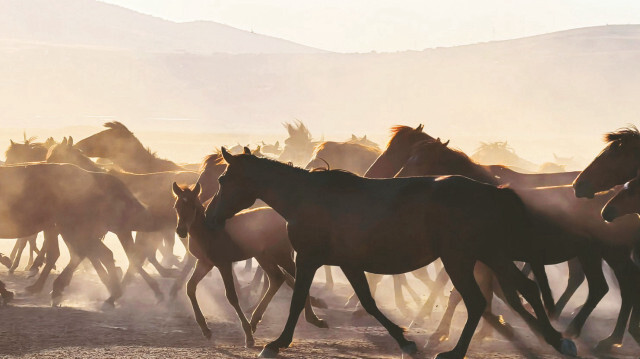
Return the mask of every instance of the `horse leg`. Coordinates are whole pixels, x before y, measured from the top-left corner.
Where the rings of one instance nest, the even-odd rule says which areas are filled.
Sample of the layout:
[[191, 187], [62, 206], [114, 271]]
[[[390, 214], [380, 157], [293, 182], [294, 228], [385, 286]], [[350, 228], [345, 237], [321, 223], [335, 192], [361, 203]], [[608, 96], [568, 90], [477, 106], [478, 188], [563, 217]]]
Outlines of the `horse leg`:
[[162, 265], [167, 267], [171, 267], [179, 262], [173, 252], [175, 244], [175, 234], [172, 233], [170, 236], [163, 236], [163, 244], [165, 245], [160, 245], [160, 251], [162, 255]]
[[110, 293], [110, 297], [106, 299], [102, 307], [105, 309], [115, 307], [115, 301], [122, 296], [122, 290], [119, 276], [112, 252], [102, 241], [90, 258], [93, 265], [97, 272], [102, 271], [103, 273], [99, 275], [104, 284], [106, 285]]
[[232, 262], [228, 262], [220, 265], [218, 267], [224, 283], [226, 297], [228, 301], [232, 306], [234, 308], [243, 328], [245, 336], [245, 346], [249, 348], [253, 347], [255, 343], [254, 341], [252, 327], [243, 312], [241, 307], [240, 307], [233, 278]]
[[476, 282], [484, 297], [487, 304], [484, 309], [482, 316], [486, 319], [481, 326], [476, 337], [480, 339], [491, 337], [493, 334], [494, 329], [492, 325], [497, 321], [491, 319], [498, 317], [492, 313], [492, 302], [495, 288], [493, 286], [494, 275], [487, 265], [481, 262], [476, 262], [474, 269], [474, 277]]
[[437, 299], [441, 294], [445, 286], [449, 280], [449, 276], [445, 270], [440, 269], [436, 278], [434, 289], [430, 292], [429, 296], [417, 315], [412, 324], [415, 323], [421, 323], [423, 318], [431, 315], [434, 306]]
[[330, 266], [324, 266], [325, 274], [325, 288], [328, 290], [332, 290], [334, 286], [334, 283], [332, 273], [332, 267]]
[[37, 238], [37, 234], [34, 235], [29, 237], [28, 236], [29, 250], [29, 260], [27, 265], [24, 270], [26, 270], [32, 266], [34, 259], [34, 258], [33, 254], [36, 253], [36, 256], [40, 252], [37, 247], [37, 241], [36, 243]]
[[[537, 284], [523, 275], [521, 271], [510, 261], [495, 257], [484, 262], [491, 267], [499, 281], [509, 305], [521, 316], [534, 332], [542, 334], [546, 342], [551, 345], [558, 351], [566, 355], [575, 356], [577, 351], [575, 345], [571, 340], [563, 339], [561, 334], [552, 327], [544, 309]], [[532, 315], [524, 308], [515, 290], [521, 293], [531, 306], [536, 314], [537, 318]]]
[[403, 290], [403, 286], [408, 286], [405, 274], [400, 274], [398, 275], [394, 275], [392, 276], [394, 288], [394, 298], [396, 307], [402, 312], [406, 314], [408, 308], [405, 300], [404, 299]]
[[[305, 317], [306, 321], [315, 326], [321, 328], [328, 328], [328, 324], [323, 320], [318, 318], [313, 309], [314, 306], [320, 308], [328, 308], [327, 304], [322, 299], [309, 295], [305, 304]], [[284, 279], [288, 286], [295, 290], [295, 280], [294, 276], [296, 271], [295, 268], [295, 264], [292, 257], [288, 256], [278, 261], [282, 269], [281, 273], [284, 275]]]
[[621, 346], [624, 333], [632, 309], [637, 302], [633, 298], [634, 285], [638, 285], [633, 280], [633, 273], [638, 270], [628, 257], [628, 253], [620, 257], [618, 261], [608, 256], [604, 258], [613, 270], [619, 284], [621, 299], [621, 305], [619, 315], [613, 332], [609, 337], [599, 342], [595, 349], [598, 351], [609, 351], [614, 346]]
[[138, 249], [143, 257], [147, 259], [154, 267], [162, 277], [171, 277], [173, 273], [172, 273], [166, 268], [160, 264], [156, 257], [156, 253], [162, 241], [162, 239], [157, 232], [137, 232], [135, 239], [135, 245]]
[[543, 302], [546, 309], [549, 317], [552, 317], [555, 313], [555, 303], [551, 289], [549, 284], [548, 279], [544, 265], [539, 263], [528, 263], [530, 266], [541, 293]]
[[415, 343], [407, 340], [404, 336], [404, 329], [400, 327], [387, 318], [378, 308], [371, 293], [363, 271], [350, 267], [342, 266], [340, 267], [354, 289], [364, 309], [386, 328], [389, 333], [396, 341], [401, 348], [405, 353], [412, 354], [416, 353], [417, 349]]
[[28, 238], [24, 237], [22, 238], [17, 239], [16, 243], [11, 253], [12, 263], [9, 269], [9, 273], [14, 273], [15, 269], [18, 267], [23, 251], [27, 244]]
[[436, 359], [463, 359], [468, 349], [470, 342], [485, 309], [487, 302], [474, 277], [475, 260], [471, 258], [464, 258], [459, 255], [448, 257], [450, 256], [446, 255], [441, 257], [447, 272], [455, 288], [460, 292], [468, 312], [468, 317], [457, 344], [451, 351], [438, 354]]
[[569, 274], [568, 279], [567, 286], [565, 290], [558, 300], [555, 306], [555, 312], [549, 316], [553, 319], [559, 318], [566, 305], [570, 299], [581, 285], [585, 279], [585, 275], [581, 264], [579, 260], [575, 259], [572, 259], [567, 262], [568, 266]]
[[43, 260], [46, 252], [46, 263], [40, 275], [34, 284], [26, 287], [25, 290], [29, 293], [37, 293], [41, 291], [51, 270], [55, 267], [55, 264], [60, 255], [58, 239], [58, 232], [47, 230], [44, 233], [44, 240], [43, 247], [34, 264], [34, 267], [42, 254]]
[[186, 263], [175, 280], [170, 290], [170, 298], [174, 299], [177, 295], [178, 291], [182, 288], [188, 275], [197, 263], [197, 259], [192, 255], [188, 251], [186, 257]]
[[84, 258], [84, 256], [78, 254], [74, 251], [70, 249], [70, 260], [69, 264], [65, 267], [58, 277], [54, 280], [53, 285], [53, 289], [51, 293], [51, 300], [52, 306], [59, 306], [62, 300], [62, 293], [64, 289], [69, 285], [73, 275], [73, 273], [77, 268]]
[[196, 321], [200, 327], [203, 334], [207, 339], [211, 339], [211, 332], [207, 325], [206, 320], [201, 311], [196, 296], [196, 291], [198, 283], [210, 272], [213, 267], [212, 262], [197, 260], [195, 266], [193, 273], [187, 284], [187, 294], [191, 302]]
[[253, 265], [252, 261], [254, 260], [251, 258], [250, 258], [246, 260], [245, 263], [244, 271], [246, 272], [250, 272], [252, 269]]
[[296, 279], [289, 312], [288, 318], [282, 333], [277, 339], [269, 343], [265, 346], [260, 354], [261, 357], [275, 357], [281, 348], [285, 348], [289, 346], [292, 340], [296, 324], [301, 312], [304, 308], [315, 273], [320, 265], [311, 260], [307, 260], [298, 253], [296, 260]]
[[632, 311], [631, 317], [629, 325], [628, 331], [634, 340], [640, 345], [640, 306], [636, 305], [635, 305]]
[[277, 265], [271, 263], [267, 263], [263, 260], [258, 260], [258, 264], [263, 268], [267, 276], [266, 282], [268, 283], [268, 288], [252, 313], [250, 323], [252, 332], [255, 332], [257, 325], [261, 321], [266, 308], [285, 280], [283, 274], [277, 266]]
[[608, 286], [602, 270], [602, 258], [589, 255], [587, 256], [581, 256], [580, 260], [582, 271], [587, 280], [589, 290], [587, 300], [578, 313], [568, 326], [564, 334], [569, 337], [578, 337], [588, 317], [608, 291]]
[[441, 343], [448, 340], [450, 332], [451, 324], [452, 319], [455, 312], [456, 308], [462, 300], [462, 297], [458, 291], [454, 288], [450, 294], [446, 309], [435, 332], [430, 336], [425, 345], [424, 348], [435, 348]]
[[143, 259], [135, 245], [133, 239], [131, 232], [121, 232], [116, 234], [122, 245], [129, 261], [129, 267], [123, 281], [123, 288], [136, 270], [142, 277], [155, 294], [156, 298], [159, 302], [164, 300], [164, 296], [156, 280], [151, 277], [142, 267], [142, 263]]

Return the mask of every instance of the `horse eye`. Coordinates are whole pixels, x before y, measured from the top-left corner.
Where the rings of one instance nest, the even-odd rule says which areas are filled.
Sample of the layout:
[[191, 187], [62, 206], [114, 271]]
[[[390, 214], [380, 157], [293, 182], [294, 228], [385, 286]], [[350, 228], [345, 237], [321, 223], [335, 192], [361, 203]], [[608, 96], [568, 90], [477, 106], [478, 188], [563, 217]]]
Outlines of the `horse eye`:
[[626, 182], [623, 187], [624, 190], [628, 190], [630, 186], [630, 182]]

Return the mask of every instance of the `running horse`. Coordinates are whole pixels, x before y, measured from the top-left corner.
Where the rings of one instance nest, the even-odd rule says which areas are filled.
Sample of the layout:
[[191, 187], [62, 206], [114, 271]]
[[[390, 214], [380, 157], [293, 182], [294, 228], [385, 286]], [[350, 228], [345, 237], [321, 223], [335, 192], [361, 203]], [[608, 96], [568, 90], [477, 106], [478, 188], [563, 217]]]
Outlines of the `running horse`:
[[[525, 320], [532, 329], [542, 334], [546, 342], [562, 353], [576, 355], [575, 345], [552, 327], [542, 305], [537, 285], [522, 274], [512, 261], [529, 259], [532, 245], [528, 232], [529, 222], [522, 202], [511, 189], [491, 186], [461, 176], [367, 179], [339, 170], [312, 172], [275, 161], [244, 154], [233, 156], [222, 148], [222, 154], [228, 165], [224, 174], [219, 178], [220, 188], [216, 205], [207, 207], [206, 220], [213, 227], [222, 226], [227, 219], [261, 199], [285, 218], [290, 241], [296, 252], [296, 281], [288, 319], [280, 337], [266, 345], [261, 353], [261, 357], [275, 357], [280, 349], [290, 346], [299, 315], [304, 306], [316, 270], [323, 265], [339, 266], [356, 292], [363, 307], [383, 325], [405, 353], [414, 354], [418, 351], [415, 343], [404, 338], [404, 330], [381, 313], [370, 293], [364, 271], [382, 274], [397, 274], [419, 269], [440, 257], [455, 286], [463, 296], [468, 312], [468, 318], [458, 343], [452, 351], [439, 354], [438, 358], [464, 358], [474, 332], [487, 304], [474, 278], [473, 271], [476, 261], [481, 260], [494, 270], [511, 305]], [[523, 308], [516, 291], [521, 293], [535, 310], [535, 317]]]

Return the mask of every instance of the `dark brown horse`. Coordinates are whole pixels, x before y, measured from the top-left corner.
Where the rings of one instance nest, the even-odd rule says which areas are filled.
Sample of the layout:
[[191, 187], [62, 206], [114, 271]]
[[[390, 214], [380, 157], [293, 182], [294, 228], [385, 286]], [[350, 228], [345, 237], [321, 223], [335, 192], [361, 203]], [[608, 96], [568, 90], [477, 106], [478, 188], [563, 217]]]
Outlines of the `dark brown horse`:
[[[181, 187], [174, 183], [173, 190], [176, 198], [174, 207], [178, 217], [176, 231], [180, 237], [184, 238], [189, 235], [188, 251], [197, 258], [196, 268], [187, 284], [187, 292], [193, 307], [196, 319], [205, 337], [210, 338], [211, 334], [196, 298], [196, 289], [198, 284], [213, 267], [217, 267], [222, 277], [228, 302], [235, 308], [245, 334], [245, 345], [251, 348], [254, 344], [253, 334], [269, 303], [287, 277], [280, 268], [291, 276], [295, 276], [295, 264], [293, 260], [293, 250], [287, 236], [286, 221], [272, 209], [266, 207], [249, 210], [230, 218], [224, 229], [211, 229], [205, 225], [204, 207], [199, 200], [200, 184], [196, 184], [193, 190], [186, 187]], [[254, 257], [268, 276], [268, 289], [253, 312], [251, 320], [247, 320], [239, 304], [233, 278], [232, 263]], [[309, 297], [305, 305], [305, 319], [316, 327], [327, 328], [326, 323], [318, 318], [313, 311]]]
[[[86, 256], [91, 260], [101, 279], [107, 286], [112, 296], [105, 302], [111, 306], [121, 294], [119, 280], [111, 251], [102, 243], [102, 239], [108, 231], [116, 233], [127, 253], [134, 253], [131, 231], [154, 230], [156, 225], [148, 211], [135, 198], [121, 181], [108, 174], [89, 172], [70, 164], [35, 164], [22, 166], [0, 167], [0, 238], [13, 238], [31, 235], [40, 231], [45, 232], [45, 243], [43, 247], [47, 254], [47, 262], [39, 280], [31, 287], [42, 287], [59, 254], [57, 239], [58, 232], [62, 236], [70, 250], [71, 258], [70, 262], [54, 282], [51, 295], [54, 306], [60, 302], [63, 288], [68, 285], [75, 269]], [[130, 265], [140, 269], [140, 260], [136, 255], [129, 255]]]
[[[530, 259], [532, 243], [528, 234], [529, 222], [522, 203], [512, 190], [484, 184], [459, 176], [382, 179], [366, 179], [340, 170], [311, 172], [274, 161], [247, 155], [232, 156], [223, 149], [222, 154], [229, 167], [219, 179], [220, 187], [217, 204], [208, 208], [207, 219], [212, 225], [219, 226], [236, 213], [250, 206], [260, 197], [286, 219], [289, 238], [296, 253], [296, 282], [288, 319], [283, 332], [279, 338], [264, 347], [261, 356], [271, 357], [290, 345], [299, 315], [304, 306], [314, 274], [321, 265], [339, 265], [358, 295], [363, 307], [382, 324], [405, 352], [416, 353], [416, 345], [404, 337], [403, 330], [380, 313], [371, 295], [364, 273], [395, 274], [408, 272], [425, 266], [440, 257], [455, 286], [461, 292], [468, 310], [468, 319], [459, 341], [452, 351], [440, 354], [440, 358], [463, 358], [486, 305], [485, 300], [473, 276], [475, 262], [481, 260], [494, 270], [510, 303], [534, 330], [541, 332], [547, 342], [561, 352], [575, 355], [575, 345], [561, 336], [550, 324], [541, 302], [536, 284], [525, 277], [511, 261]], [[533, 316], [521, 306], [516, 291], [520, 292], [533, 307], [537, 317]]]
[[[608, 222], [612, 222], [616, 219], [625, 215], [634, 213], [639, 214], [640, 212], [640, 169], [636, 177], [625, 183], [622, 189], [612, 198], [611, 198], [603, 208], [601, 214], [604, 220]], [[638, 258], [635, 258], [636, 262], [639, 263]]]
[[[599, 221], [599, 210], [612, 195], [599, 196], [595, 201], [577, 200], [572, 194], [569, 186], [530, 189], [514, 189], [522, 198], [532, 216], [535, 242], [542, 256], [533, 259], [532, 265], [554, 264], [576, 257], [580, 260], [589, 283], [590, 292], [586, 303], [569, 326], [568, 333], [578, 336], [588, 316], [608, 290], [602, 272], [601, 261], [603, 257], [613, 269], [620, 284], [623, 303], [614, 334], [600, 344], [599, 349], [609, 349], [612, 345], [621, 343], [623, 331], [628, 319], [631, 305], [637, 305], [640, 298], [633, 288], [635, 282], [640, 279], [640, 275], [630, 262], [628, 245], [634, 242], [640, 229], [640, 220], [629, 219], [610, 227]], [[484, 167], [475, 163], [462, 152], [454, 150], [437, 140], [423, 142], [415, 145], [413, 155], [399, 174], [408, 176], [442, 174], [458, 174], [489, 183], [500, 184]], [[635, 328], [637, 324], [632, 321], [630, 332], [636, 340], [640, 339]], [[543, 250], [553, 246], [553, 252]]]

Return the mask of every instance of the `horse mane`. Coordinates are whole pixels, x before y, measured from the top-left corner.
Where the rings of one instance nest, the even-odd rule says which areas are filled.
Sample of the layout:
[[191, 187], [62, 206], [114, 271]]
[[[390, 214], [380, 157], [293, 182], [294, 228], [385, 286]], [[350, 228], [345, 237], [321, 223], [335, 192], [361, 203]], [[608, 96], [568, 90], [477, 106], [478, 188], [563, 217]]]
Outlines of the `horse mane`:
[[113, 121], [109, 122], [105, 122], [103, 126], [107, 128], [119, 131], [122, 131], [131, 134], [133, 134], [125, 125], [118, 121]]
[[359, 148], [366, 151], [378, 154], [381, 152], [379, 150], [373, 147], [354, 142], [350, 141], [341, 142], [329, 141], [324, 141], [317, 144], [312, 154], [312, 157], [317, 155], [321, 151], [325, 149], [330, 150], [328, 149], [335, 148], [342, 146], [345, 146], [353, 148]]
[[201, 172], [205, 170], [209, 167], [212, 166], [216, 166], [222, 164], [226, 164], [223, 157], [222, 156], [220, 151], [218, 149], [218, 151], [212, 154], [205, 156], [201, 164], [200, 169]]
[[[422, 130], [423, 132], [424, 125], [420, 124], [417, 128], [413, 128], [409, 126], [402, 125], [398, 125], [391, 127], [390, 131], [391, 137], [388, 142], [386, 146], [387, 148], [393, 142], [396, 137], [401, 136], [407, 135], [413, 133], [423, 133]], [[429, 136], [427, 135], [425, 134], [425, 136]]]
[[631, 140], [635, 141], [640, 140], [640, 133], [635, 125], [629, 125], [629, 126], [621, 128], [613, 132], [608, 133], [604, 136], [604, 140], [609, 143], [618, 142], [618, 143], [626, 141]]
[[302, 137], [309, 141], [313, 140], [310, 132], [304, 123], [300, 120], [296, 120], [293, 124], [285, 122], [283, 125], [287, 130], [291, 138], [298, 137]]

